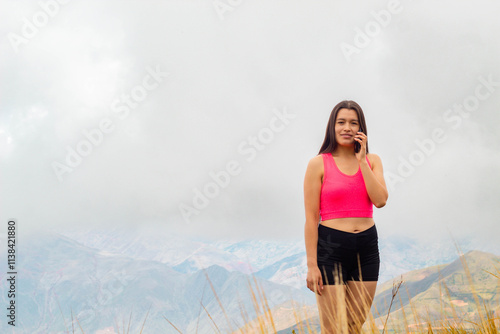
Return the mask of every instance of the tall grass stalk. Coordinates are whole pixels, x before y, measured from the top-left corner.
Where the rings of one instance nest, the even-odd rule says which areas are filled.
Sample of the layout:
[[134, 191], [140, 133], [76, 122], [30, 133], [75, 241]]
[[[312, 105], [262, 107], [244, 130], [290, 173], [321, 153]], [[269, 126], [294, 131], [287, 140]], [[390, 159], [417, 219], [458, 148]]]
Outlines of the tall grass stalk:
[[403, 279], [401, 277], [401, 279], [398, 283], [394, 282], [393, 281], [392, 296], [388, 310], [387, 316], [385, 321], [382, 333], [383, 334], [385, 333], [388, 319], [390, 314], [390, 312], [393, 302], [395, 298], [398, 294], [400, 288], [403, 283]]
[[[498, 320], [485, 302], [481, 304], [474, 286], [470, 270], [463, 255], [460, 256], [461, 260], [468, 279], [468, 284], [476, 302], [476, 310], [479, 318], [477, 322], [472, 319], [464, 320], [469, 326], [464, 326], [464, 321], [458, 314], [452, 302], [452, 297], [449, 289], [441, 278], [439, 279], [440, 319], [432, 319], [431, 313], [426, 306], [424, 315], [419, 315], [416, 305], [413, 303], [407, 286], [405, 286], [411, 311], [412, 323], [410, 323], [399, 291], [404, 282], [402, 277], [398, 282], [393, 284], [390, 304], [382, 328], [382, 333], [388, 333], [427, 334], [431, 333], [442, 334], [463, 334], [467, 333], [490, 334], [500, 334]], [[254, 277], [255, 291], [249, 281], [248, 285], [257, 317], [252, 321], [248, 321], [248, 315], [242, 304], [240, 305], [245, 324], [236, 331], [240, 333], [277, 333], [276, 323], [264, 292]], [[340, 316], [332, 314], [326, 315], [330, 321], [337, 321], [338, 333], [348, 333], [346, 323], [345, 310], [352, 310], [363, 305], [353, 304], [349, 306], [339, 288], [337, 294], [341, 303], [332, 304], [332, 310], [336, 309]], [[293, 330], [293, 334], [316, 333], [313, 324], [313, 319], [304, 308], [303, 316], [293, 300], [292, 305], [296, 328]], [[369, 334], [380, 333], [375, 321], [374, 314], [381, 318], [374, 304], [363, 329], [359, 333]], [[398, 296], [400, 307], [399, 309], [404, 329], [396, 321], [391, 327], [388, 321], [394, 301]], [[451, 315], [446, 311], [445, 304], [451, 306]], [[498, 274], [489, 273], [493, 276], [500, 279]], [[445, 295], [447, 302], [443, 300]], [[220, 308], [225, 312], [224, 308]]]
[[[383, 334], [388, 333], [425, 334], [433, 333], [440, 334], [464, 334], [468, 333], [487, 334], [500, 334], [499, 318], [495, 316], [494, 310], [490, 307], [486, 301], [481, 302], [473, 281], [470, 270], [464, 255], [460, 253], [460, 259], [467, 277], [467, 283], [473, 296], [477, 318], [462, 319], [453, 304], [450, 290], [441, 277], [438, 282], [440, 303], [439, 307], [440, 319], [432, 319], [428, 305], [426, 305], [424, 314], [420, 315], [407, 287], [402, 278], [398, 283], [393, 283], [392, 296], [387, 313], [382, 317], [374, 305], [368, 314], [367, 319], [359, 333], [368, 334], [380, 334], [380, 326]], [[258, 333], [276, 333], [281, 329], [278, 325], [280, 319], [273, 318], [273, 311], [270, 307], [265, 292], [252, 273], [255, 290], [248, 278], [247, 280], [255, 314], [255, 318], [251, 320], [241, 300], [239, 306], [244, 324], [234, 331], [229, 318], [207, 274], [205, 273], [207, 279], [227, 322], [228, 327], [231, 333], [251, 334]], [[350, 325], [346, 313], [357, 308], [366, 307], [366, 305], [355, 303], [348, 303], [341, 289], [337, 289], [336, 294], [339, 302], [332, 304], [330, 314], [324, 314], [324, 320], [333, 321], [338, 330], [336, 333], [354, 333], [353, 328], [360, 326], [364, 319], [350, 319]], [[304, 305], [296, 305], [295, 301], [291, 299], [292, 309], [295, 329], [289, 329], [289, 334], [302, 334], [317, 333], [315, 327], [318, 322], [318, 313], [308, 314], [307, 309]], [[200, 300], [201, 306], [214, 326], [215, 332], [222, 333], [214, 318]], [[85, 333], [77, 317], [74, 317], [71, 307], [71, 330], [75, 334], [75, 319], [80, 329], [81, 333]], [[400, 288], [404, 284], [408, 295], [408, 304], [405, 309], [400, 293]], [[139, 334], [144, 332], [151, 305], [140, 328]], [[393, 303], [397, 296], [399, 300], [400, 310], [392, 311]], [[497, 268], [498, 275], [489, 271], [485, 271], [499, 280], [498, 285], [500, 290], [500, 273]], [[179, 333], [183, 332], [164, 316], [162, 317]], [[376, 319], [382, 320], [384, 316], [385, 320], [382, 325], [377, 326]], [[408, 305], [411, 311], [410, 322], [407, 315]], [[399, 322], [396, 321], [394, 312], [398, 312]], [[127, 332], [129, 332], [132, 314], [131, 312]], [[392, 326], [388, 320], [392, 313]], [[496, 305], [496, 311], [500, 310], [500, 305]], [[65, 332], [69, 332], [64, 322]], [[123, 334], [125, 334], [125, 326], [123, 326]], [[325, 329], [322, 334], [329, 333]], [[447, 306], [452, 310], [447, 312]], [[352, 330], [346, 329], [350, 326]]]

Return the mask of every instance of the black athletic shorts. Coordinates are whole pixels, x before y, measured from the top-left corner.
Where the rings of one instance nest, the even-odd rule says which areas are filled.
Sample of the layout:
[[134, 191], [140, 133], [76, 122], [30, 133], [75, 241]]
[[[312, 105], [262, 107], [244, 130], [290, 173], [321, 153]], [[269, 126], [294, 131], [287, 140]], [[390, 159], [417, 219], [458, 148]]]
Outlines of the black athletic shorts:
[[319, 269], [320, 269], [324, 285], [345, 284], [348, 280], [361, 281], [378, 281], [379, 274], [380, 262], [378, 243], [378, 235], [375, 225], [364, 231], [357, 233], [346, 232], [332, 228], [319, 224], [318, 229], [317, 260]]

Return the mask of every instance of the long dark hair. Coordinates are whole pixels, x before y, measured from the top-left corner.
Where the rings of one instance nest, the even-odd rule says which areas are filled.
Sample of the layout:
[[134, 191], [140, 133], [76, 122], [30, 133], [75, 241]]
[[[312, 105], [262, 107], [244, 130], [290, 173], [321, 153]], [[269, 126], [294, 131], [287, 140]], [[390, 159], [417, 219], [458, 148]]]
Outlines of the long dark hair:
[[[367, 130], [366, 124], [363, 111], [359, 104], [353, 101], [349, 100], [345, 100], [340, 102], [334, 107], [332, 111], [327, 125], [326, 130], [324, 141], [322, 145], [318, 154], [327, 153], [331, 153], [335, 151], [338, 145], [336, 141], [335, 132], [335, 124], [337, 116], [339, 110], [343, 108], [350, 109], [356, 111], [359, 120], [360, 128], [359, 130], [368, 135]], [[366, 154], [370, 153], [369, 152], [368, 147], [368, 140], [366, 143]]]

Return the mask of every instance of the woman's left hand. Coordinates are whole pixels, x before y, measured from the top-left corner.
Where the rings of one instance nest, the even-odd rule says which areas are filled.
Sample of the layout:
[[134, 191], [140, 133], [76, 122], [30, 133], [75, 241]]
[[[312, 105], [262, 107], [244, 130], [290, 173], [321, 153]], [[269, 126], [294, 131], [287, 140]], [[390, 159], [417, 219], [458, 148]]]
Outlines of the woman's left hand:
[[356, 159], [357, 157], [358, 162], [364, 161], [366, 158], [366, 147], [367, 137], [364, 133], [359, 131], [354, 137], [354, 141], [355, 139], [361, 146], [361, 148], [358, 153], [355, 153]]

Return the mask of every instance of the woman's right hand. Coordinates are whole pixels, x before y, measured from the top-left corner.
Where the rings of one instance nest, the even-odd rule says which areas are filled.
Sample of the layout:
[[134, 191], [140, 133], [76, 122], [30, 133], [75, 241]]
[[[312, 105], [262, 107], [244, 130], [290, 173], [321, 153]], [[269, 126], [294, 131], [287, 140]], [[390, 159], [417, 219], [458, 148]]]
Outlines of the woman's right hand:
[[322, 278], [320, 270], [318, 266], [311, 266], [313, 267], [308, 267], [307, 280], [306, 278], [307, 284], [307, 286], [311, 291], [316, 292], [321, 296], [321, 293], [323, 289], [323, 285]]

